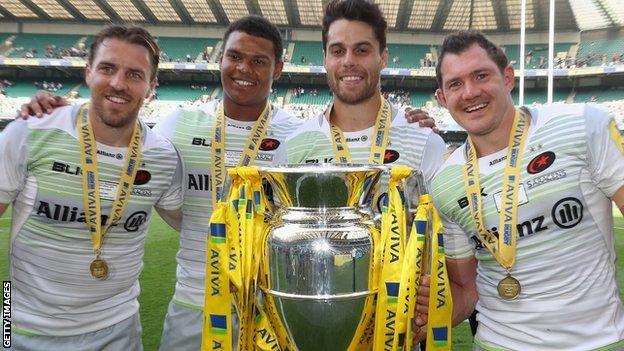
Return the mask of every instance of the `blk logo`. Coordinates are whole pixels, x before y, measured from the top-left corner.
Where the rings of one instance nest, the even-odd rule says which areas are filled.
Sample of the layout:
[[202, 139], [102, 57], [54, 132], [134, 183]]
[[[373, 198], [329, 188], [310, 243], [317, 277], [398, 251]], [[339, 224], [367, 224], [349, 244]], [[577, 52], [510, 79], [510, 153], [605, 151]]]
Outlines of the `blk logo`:
[[389, 149], [385, 150], [384, 159], [383, 163], [386, 164], [392, 163], [396, 161], [400, 156], [400, 155], [397, 151]]
[[276, 149], [279, 147], [280, 143], [278, 140], [270, 138], [266, 138], [261, 141], [261, 143], [259, 149], [263, 151], [271, 151]]
[[572, 197], [568, 197], [558, 201], [554, 206], [551, 213], [552, 217], [554, 223], [561, 228], [568, 229], [573, 227], [580, 223], [582, 219], [583, 215], [583, 207], [582, 203], [577, 199]]
[[147, 213], [143, 211], [139, 211], [134, 213], [125, 221], [124, 228], [126, 230], [129, 232], [136, 232], [142, 224], [146, 221], [147, 217]]
[[530, 174], [536, 174], [541, 172], [545, 170], [551, 166], [554, 162], [556, 157], [554, 153], [550, 151], [542, 153], [531, 160], [527, 167], [527, 172]]

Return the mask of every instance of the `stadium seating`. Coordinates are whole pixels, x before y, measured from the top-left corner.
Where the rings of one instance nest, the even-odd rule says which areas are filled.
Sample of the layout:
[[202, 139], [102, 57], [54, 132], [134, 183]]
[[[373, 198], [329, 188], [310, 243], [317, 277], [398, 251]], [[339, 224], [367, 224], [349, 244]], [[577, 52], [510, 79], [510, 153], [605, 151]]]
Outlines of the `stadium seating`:
[[[301, 41], [296, 41], [295, 44], [293, 54], [290, 60], [292, 64], [299, 65], [304, 65], [323, 66], [323, 48], [321, 42]], [[305, 57], [305, 63], [301, 63], [301, 56]]]
[[[547, 92], [545, 88], [543, 89], [526, 89], [524, 93], [524, 105], [543, 104], [547, 103]], [[553, 102], [566, 102], [567, 99], [570, 93], [570, 90], [564, 89], [558, 89], [553, 92]], [[517, 90], [512, 91], [512, 96], [514, 100], [514, 104], [518, 106], [519, 100], [519, 94]]]
[[[425, 57], [426, 53], [430, 53], [430, 47], [427, 45], [392, 44], [388, 44], [389, 55], [388, 56], [388, 67], [393, 68], [416, 68], [421, 67], [421, 60]], [[398, 57], [398, 62], [394, 63], [393, 60], [394, 57]]]
[[208, 85], [206, 90], [197, 89], [193, 89], [187, 84], [162, 84], [157, 87], [157, 96], [159, 100], [166, 100], [183, 101], [194, 100], [198, 98], [203, 95], [211, 95], [216, 87]]
[[7, 56], [12, 57], [22, 57], [26, 50], [34, 49], [37, 51], [33, 57], [44, 58], [46, 53], [46, 47], [49, 45], [54, 45], [57, 49], [66, 48], [72, 48], [85, 36], [79, 35], [44, 34], [27, 34], [24, 33], [20, 34], [16, 34], [12, 45], [13, 49], [11, 53]]
[[174, 61], [186, 62], [187, 54], [194, 60], [208, 47], [214, 47], [219, 40], [215, 39], [191, 38], [158, 37], [158, 43], [162, 52]]
[[[540, 57], [548, 57], [548, 44], [527, 44], [525, 47], [525, 55], [532, 52], [532, 58], [530, 63], [524, 66], [528, 69], [539, 68]], [[514, 68], [520, 68], [520, 45], [505, 45], [504, 49], [507, 56], [510, 61], [514, 61]], [[554, 45], [555, 57], [558, 52], [568, 52], [572, 43], [557, 43]]]
[[[576, 57], [579, 58], [584, 58], [590, 55], [599, 55], [606, 54], [606, 63], [610, 62], [614, 54], [624, 54], [624, 38], [616, 38], [612, 39], [588, 40], [581, 41]], [[602, 59], [597, 59], [592, 62], [592, 66], [600, 66], [602, 63]]]
[[427, 102], [431, 101], [436, 99], [432, 96], [434, 90], [432, 89], [430, 90], [415, 90], [410, 92], [411, 104], [414, 107], [422, 107], [426, 106]]
[[595, 102], [600, 103], [609, 101], [624, 100], [624, 90], [620, 89], [614, 89], [592, 88], [586, 88], [582, 89], [575, 90], [574, 102], [580, 103], [587, 102]]
[[[289, 103], [294, 104], [320, 105], [324, 105], [328, 103], [331, 99], [332, 95], [330, 91], [326, 86], [322, 87], [318, 86], [316, 87], [305, 87], [305, 93], [299, 96], [291, 95]], [[317, 93], [316, 96], [312, 95], [311, 92], [313, 89], [317, 89]]]

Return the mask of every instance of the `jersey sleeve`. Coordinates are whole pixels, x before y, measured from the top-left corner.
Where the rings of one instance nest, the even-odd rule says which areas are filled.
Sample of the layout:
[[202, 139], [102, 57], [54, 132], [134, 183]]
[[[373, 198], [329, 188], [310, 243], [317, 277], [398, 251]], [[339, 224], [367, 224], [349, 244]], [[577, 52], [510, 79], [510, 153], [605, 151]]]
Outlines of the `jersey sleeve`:
[[608, 197], [612, 197], [618, 189], [624, 186], [624, 154], [620, 149], [622, 146], [621, 136], [615, 134], [620, 132], [616, 129], [614, 119], [608, 112], [599, 108], [587, 104], [585, 112], [586, 116], [587, 134], [588, 156], [589, 170], [594, 181], [598, 188]]
[[183, 185], [182, 187], [183, 180], [183, 176], [184, 172], [183, 165], [181, 161], [179, 153], [178, 152], [177, 163], [176, 168], [172, 177], [171, 183], [169, 187], [161, 196], [155, 206], [166, 210], [174, 210], [178, 209], [182, 206], [183, 200]]
[[445, 254], [448, 258], [455, 259], [459, 259], [468, 258], [474, 256], [474, 245], [466, 233], [462, 230], [460, 226], [446, 217], [444, 214], [440, 213], [440, 217], [443, 223], [444, 229], [444, 240]]
[[173, 140], [173, 137], [177, 121], [181, 111], [180, 109], [175, 109], [167, 116], [156, 124], [152, 129], [154, 132], [168, 140]]
[[444, 156], [447, 150], [446, 146], [442, 138], [438, 134], [431, 132], [425, 145], [425, 146], [420, 167], [426, 182], [430, 185], [434, 176], [444, 162]]
[[17, 196], [24, 186], [27, 178], [28, 140], [28, 129], [27, 122], [22, 120], [17, 120], [9, 124], [0, 134], [0, 203], [11, 203]]

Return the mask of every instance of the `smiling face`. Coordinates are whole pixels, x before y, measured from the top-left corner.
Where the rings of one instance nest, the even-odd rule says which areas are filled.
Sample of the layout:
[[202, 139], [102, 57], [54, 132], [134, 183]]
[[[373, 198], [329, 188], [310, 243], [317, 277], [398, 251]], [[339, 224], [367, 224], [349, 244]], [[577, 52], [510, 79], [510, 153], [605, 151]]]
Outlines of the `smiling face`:
[[156, 80], [152, 78], [152, 66], [149, 52], [144, 46], [129, 43], [119, 39], [113, 37], [102, 40], [96, 55], [86, 67], [85, 72], [85, 80], [91, 91], [91, 101], [93, 116], [107, 126], [114, 128], [120, 128], [134, 123], [145, 98], [149, 97], [155, 86]]
[[270, 40], [261, 37], [257, 37], [240, 31], [235, 31], [230, 34], [224, 47], [220, 61], [221, 83], [224, 90], [224, 102], [244, 107], [265, 106], [273, 81], [280, 76], [283, 64], [282, 62], [276, 62], [273, 44]]
[[493, 60], [488, 56], [487, 52], [475, 43], [459, 54], [446, 53], [441, 64], [442, 82], [442, 87], [435, 92], [440, 103], [447, 108], [457, 123], [465, 129], [472, 136], [480, 136], [487, 135], [499, 129], [503, 122], [510, 120], [514, 113], [514, 106], [510, 93], [514, 86], [514, 74], [513, 67], [509, 64], [502, 72]]
[[327, 43], [324, 62], [329, 86], [334, 95], [334, 99], [352, 105], [358, 104], [370, 98], [379, 92], [380, 76], [381, 70], [386, 67], [388, 55], [385, 47], [381, 52], [379, 43], [376, 38], [372, 27], [364, 22], [341, 19], [332, 23], [327, 33]]

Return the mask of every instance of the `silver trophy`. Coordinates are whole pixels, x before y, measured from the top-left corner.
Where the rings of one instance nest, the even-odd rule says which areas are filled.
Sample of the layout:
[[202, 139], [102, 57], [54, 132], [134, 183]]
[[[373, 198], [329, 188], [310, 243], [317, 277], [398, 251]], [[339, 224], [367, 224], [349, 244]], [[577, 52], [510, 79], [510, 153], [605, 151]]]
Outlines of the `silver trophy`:
[[269, 268], [268, 286], [262, 287], [268, 298], [272, 298], [281, 322], [292, 341], [300, 351], [317, 350], [346, 350], [350, 344], [362, 315], [366, 297], [374, 293], [369, 290], [369, 272], [373, 250], [370, 228], [373, 218], [372, 203], [373, 193], [385, 167], [381, 166], [333, 164], [300, 165], [260, 168], [261, 175], [269, 182], [274, 193], [276, 206], [272, 223], [272, 230], [267, 241]]

